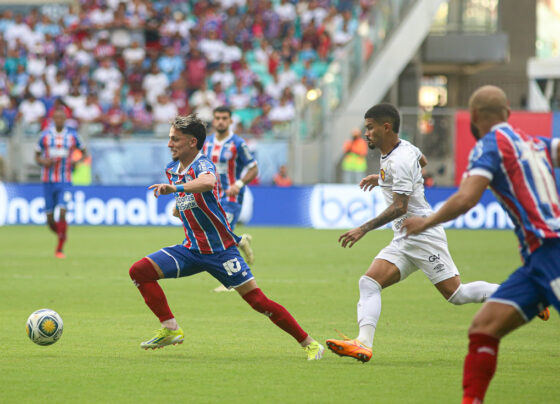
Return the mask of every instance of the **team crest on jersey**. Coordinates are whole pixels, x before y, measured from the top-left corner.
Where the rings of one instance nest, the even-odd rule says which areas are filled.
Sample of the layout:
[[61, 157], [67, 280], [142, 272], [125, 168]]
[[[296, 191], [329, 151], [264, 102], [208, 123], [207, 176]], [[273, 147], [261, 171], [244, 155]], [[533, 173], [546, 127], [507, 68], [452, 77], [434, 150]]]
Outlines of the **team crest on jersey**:
[[385, 176], [386, 178], [385, 172], [383, 168], [381, 168], [380, 172], [380, 176], [383, 181], [385, 181]]

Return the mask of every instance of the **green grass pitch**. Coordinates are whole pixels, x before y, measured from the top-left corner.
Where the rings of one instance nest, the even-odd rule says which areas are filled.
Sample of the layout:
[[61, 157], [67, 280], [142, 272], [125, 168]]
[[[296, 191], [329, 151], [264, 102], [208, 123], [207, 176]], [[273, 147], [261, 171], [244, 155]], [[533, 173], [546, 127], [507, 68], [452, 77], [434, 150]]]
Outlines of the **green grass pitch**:
[[[212, 293], [217, 282], [207, 274], [161, 282], [172, 309], [186, 333], [185, 344], [147, 352], [138, 347], [159, 325], [129, 278], [128, 269], [133, 262], [162, 247], [182, 241], [181, 228], [70, 227], [65, 260], [54, 259], [55, 238], [45, 227], [0, 227], [0, 313], [2, 328], [2, 352], [0, 356], [0, 403], [46, 402], [65, 403], [246, 402], [317, 403], [460, 403], [463, 359], [467, 348], [467, 328], [479, 305], [454, 306], [446, 302], [420, 271], [383, 292], [383, 306], [374, 344], [374, 358], [367, 365], [326, 352], [322, 361], [308, 362], [297, 343], [240, 299], [236, 293]], [[312, 336], [324, 344], [326, 338], [336, 337], [335, 328], [355, 337], [358, 281], [377, 252], [391, 240], [391, 231], [371, 232], [349, 251], [336, 244], [340, 231], [282, 228], [238, 228], [238, 232], [251, 231], [257, 260], [252, 269], [260, 287], [271, 298], [285, 306]], [[536, 320], [502, 340], [498, 370], [487, 395], [487, 403], [555, 403], [559, 401], [560, 323], [556, 311], [547, 323]], [[450, 250], [465, 282], [482, 279], [501, 283], [520, 262], [513, 233], [502, 231], [448, 231]], [[62, 340], [49, 347], [35, 346], [25, 335], [25, 321], [32, 311], [46, 307], [58, 311], [65, 322]]]

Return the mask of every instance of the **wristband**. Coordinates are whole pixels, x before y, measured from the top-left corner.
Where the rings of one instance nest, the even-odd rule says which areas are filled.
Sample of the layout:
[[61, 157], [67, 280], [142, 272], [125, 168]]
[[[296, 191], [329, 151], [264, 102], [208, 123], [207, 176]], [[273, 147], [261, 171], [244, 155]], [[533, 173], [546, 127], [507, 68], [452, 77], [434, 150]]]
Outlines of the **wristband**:
[[184, 192], [184, 185], [175, 185], [176, 187], [176, 192]]
[[242, 180], [238, 179], [240, 180], [235, 181], [234, 185], [235, 185], [240, 189], [242, 189], [245, 185], [245, 184]]

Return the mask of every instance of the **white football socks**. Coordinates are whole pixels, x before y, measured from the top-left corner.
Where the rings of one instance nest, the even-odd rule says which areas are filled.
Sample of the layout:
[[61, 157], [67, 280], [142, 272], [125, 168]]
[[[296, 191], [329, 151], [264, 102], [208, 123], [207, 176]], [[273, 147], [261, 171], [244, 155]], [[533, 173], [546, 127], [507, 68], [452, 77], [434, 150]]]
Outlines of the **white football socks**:
[[498, 284], [494, 284], [483, 281], [477, 281], [460, 285], [448, 300], [448, 302], [458, 305], [469, 303], [480, 303], [485, 301], [490, 295], [494, 293], [499, 286]]
[[173, 319], [166, 320], [162, 322], [161, 323], [162, 326], [171, 330], [177, 330], [179, 327], [177, 322], [175, 318], [171, 318]]
[[357, 307], [358, 324], [360, 329], [357, 339], [363, 344], [369, 347], [371, 347], [373, 343], [374, 335], [377, 323], [380, 316], [381, 308], [381, 292], [382, 288], [378, 282], [368, 276], [363, 275], [359, 281], [360, 298]]

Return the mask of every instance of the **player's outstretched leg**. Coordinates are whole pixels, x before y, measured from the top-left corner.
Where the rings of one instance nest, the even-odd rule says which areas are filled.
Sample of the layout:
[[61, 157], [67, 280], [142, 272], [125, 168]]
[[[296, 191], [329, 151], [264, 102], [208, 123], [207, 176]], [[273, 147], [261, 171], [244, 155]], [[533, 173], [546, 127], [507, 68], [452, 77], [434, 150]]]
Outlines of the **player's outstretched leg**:
[[[448, 299], [449, 302], [456, 305], [461, 305], [469, 303], [482, 303], [496, 291], [500, 284], [495, 284], [482, 281], [474, 281], [476, 282], [464, 283], [466, 284], [459, 283], [459, 285]], [[452, 280], [452, 277], [448, 280], [445, 280], [436, 285], [436, 286]], [[458, 278], [452, 281], [461, 282]]]
[[331, 351], [340, 356], [345, 356], [354, 358], [364, 363], [369, 361], [372, 356], [372, 346], [376, 327], [381, 311], [381, 285], [371, 277], [365, 275], [360, 278], [359, 284], [360, 298], [357, 306], [358, 320], [360, 332], [357, 338], [351, 339], [341, 334], [343, 339], [330, 339], [326, 341], [328, 347]]
[[255, 310], [267, 316], [275, 324], [280, 328], [292, 336], [302, 346], [305, 351], [307, 356], [307, 360], [320, 360], [324, 351], [324, 347], [308, 335], [300, 326], [290, 313], [281, 305], [267, 298], [260, 288], [256, 287], [256, 283], [253, 279], [250, 284], [246, 284], [236, 289], [246, 302]]
[[164, 348], [163, 347], [169, 345], [181, 344], [184, 339], [184, 333], [177, 323], [168, 305], [166, 297], [158, 282], [159, 276], [152, 263], [148, 258], [143, 258], [132, 265], [129, 271], [129, 274], [134, 283], [138, 288], [148, 306], [160, 321], [162, 326], [151, 339], [141, 343], [141, 348], [146, 349]]

